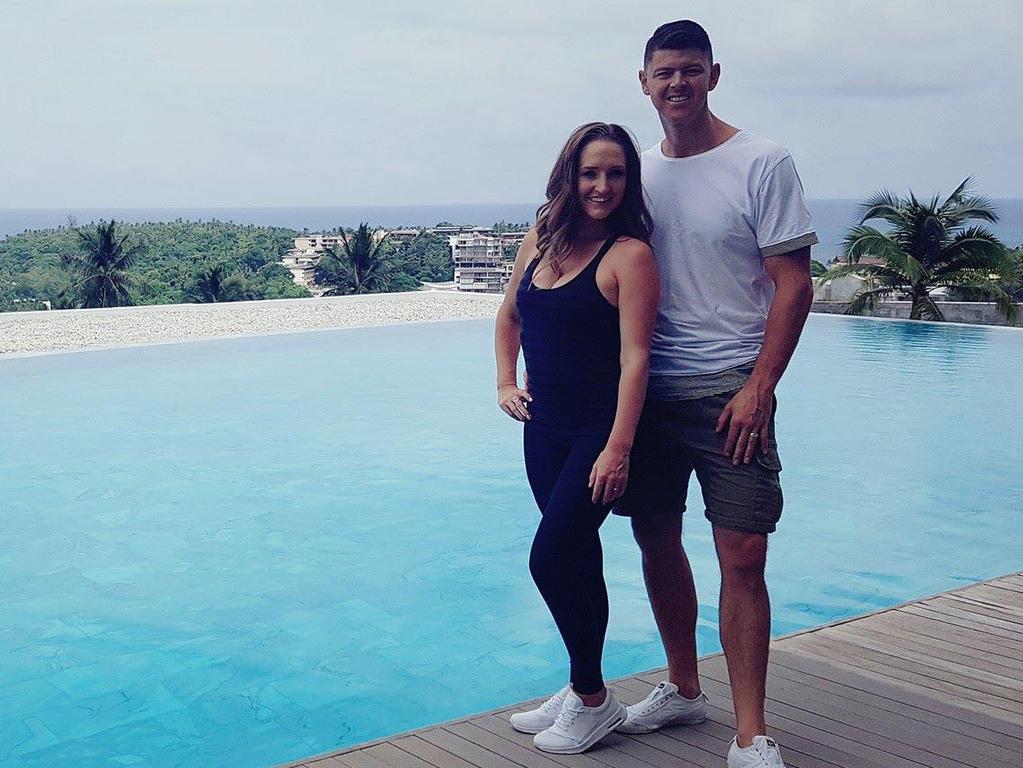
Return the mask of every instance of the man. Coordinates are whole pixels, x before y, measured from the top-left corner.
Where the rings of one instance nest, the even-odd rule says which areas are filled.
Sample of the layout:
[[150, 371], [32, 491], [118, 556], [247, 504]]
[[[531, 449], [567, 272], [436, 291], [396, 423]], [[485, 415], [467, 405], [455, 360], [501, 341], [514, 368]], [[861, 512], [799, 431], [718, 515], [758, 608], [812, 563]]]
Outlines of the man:
[[721, 77], [706, 31], [693, 21], [677, 21], [659, 27], [647, 43], [640, 83], [659, 115], [665, 138], [643, 154], [643, 181], [655, 227], [653, 243], [663, 289], [651, 352], [648, 397], [632, 451], [630, 484], [616, 512], [630, 517], [634, 535], [641, 549], [646, 587], [668, 660], [668, 677], [643, 701], [630, 707], [628, 720], [617, 730], [644, 734], [666, 725], [701, 722], [707, 714], [697, 672], [696, 637], [697, 602], [691, 570], [681, 542], [682, 518], [690, 475], [695, 471], [712, 527], [722, 578], [719, 619], [738, 728], [727, 755], [729, 768], [784, 767], [778, 747], [766, 734], [764, 706], [771, 610], [764, 577], [768, 534], [774, 531], [782, 511], [781, 470], [774, 433], [775, 389], [793, 353], [811, 305], [810, 248], [817, 241], [792, 159], [783, 147], [725, 123], [708, 109], [708, 96]]

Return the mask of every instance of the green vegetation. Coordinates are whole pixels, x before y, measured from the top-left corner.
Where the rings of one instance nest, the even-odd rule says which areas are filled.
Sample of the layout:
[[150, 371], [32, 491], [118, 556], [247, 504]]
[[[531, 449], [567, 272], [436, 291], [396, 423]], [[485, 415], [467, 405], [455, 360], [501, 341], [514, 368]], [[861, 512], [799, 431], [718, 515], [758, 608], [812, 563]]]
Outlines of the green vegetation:
[[254, 288], [241, 272], [237, 271], [232, 272], [227, 264], [220, 262], [206, 262], [195, 270], [192, 282], [185, 290], [185, 295], [190, 302], [205, 303], [241, 301], [257, 298]]
[[[287, 228], [240, 225], [215, 221], [195, 222], [182, 221], [135, 224], [110, 222], [27, 232], [0, 240], [0, 311], [148, 304], [229, 301], [308, 297], [308, 290], [295, 284], [280, 259], [293, 245], [298, 232]], [[447, 238], [421, 230], [416, 237], [372, 243], [369, 252], [382, 264], [374, 267], [362, 262], [357, 267], [344, 252], [323, 257], [324, 285], [331, 285], [333, 294], [417, 290], [423, 282], [452, 281], [453, 269]], [[372, 228], [365, 225], [347, 236], [358, 260], [368, 235], [372, 241]]]
[[94, 233], [86, 229], [75, 231], [80, 241], [77, 251], [61, 253], [61, 266], [69, 273], [71, 280], [68, 290], [59, 297], [62, 302], [85, 308], [101, 308], [131, 305], [135, 303], [132, 294], [142, 281], [133, 270], [145, 250], [140, 244], [131, 242], [128, 235], [118, 235], [115, 222], [111, 221], [107, 224], [98, 224]]
[[[847, 275], [858, 275], [866, 279], [864, 287], [847, 306], [846, 314], [855, 314], [874, 307], [877, 301], [889, 295], [906, 294], [911, 302], [910, 319], [944, 320], [940, 307], [929, 295], [932, 289], [944, 287], [994, 301], [1007, 318], [1014, 318], [1013, 285], [1018, 289], [1021, 262], [983, 225], [966, 226], [972, 221], [997, 222], [990, 200], [972, 193], [968, 178], [942, 203], [937, 196], [926, 202], [920, 201], [911, 193], [905, 199], [883, 190], [862, 202], [860, 224], [849, 231], [844, 242], [845, 263], [833, 267], [821, 278], [825, 283]], [[880, 220], [889, 224], [885, 232], [867, 224], [870, 220]]]
[[442, 282], [454, 280], [454, 273], [450, 247], [445, 236], [428, 234], [424, 231], [413, 240], [404, 243], [391, 245], [394, 260], [405, 274], [419, 282]]
[[445, 238], [421, 231], [417, 237], [396, 244], [386, 235], [378, 239], [369, 225], [363, 222], [355, 231], [338, 230], [341, 240], [339, 246], [327, 252], [316, 267], [315, 280], [318, 285], [327, 287], [326, 295], [343, 295], [417, 290], [423, 281], [432, 282], [453, 280], [453, 270], [449, 247]]
[[309, 292], [293, 283], [290, 273], [279, 262], [282, 255], [293, 246], [294, 231], [286, 228], [246, 226], [220, 222], [176, 222], [133, 224], [105, 222], [96, 227], [70, 227], [28, 232], [0, 240], [0, 310], [43, 308], [48, 300], [54, 308], [96, 305], [79, 290], [88, 285], [77, 266], [89, 269], [90, 249], [82, 235], [101, 240], [99, 230], [109, 230], [110, 243], [119, 243], [135, 255], [131, 264], [122, 264], [125, 291], [117, 292], [119, 304], [161, 304], [205, 300], [199, 284], [212, 265], [220, 265], [231, 294], [217, 300], [288, 298], [309, 296]]

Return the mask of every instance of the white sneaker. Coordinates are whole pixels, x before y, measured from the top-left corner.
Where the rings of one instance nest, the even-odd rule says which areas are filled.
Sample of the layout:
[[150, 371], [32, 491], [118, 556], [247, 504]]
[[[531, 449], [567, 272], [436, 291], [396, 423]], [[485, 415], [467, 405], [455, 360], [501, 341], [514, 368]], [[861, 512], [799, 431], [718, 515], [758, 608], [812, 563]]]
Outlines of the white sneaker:
[[585, 751], [610, 733], [625, 720], [627, 713], [626, 707], [618, 702], [611, 691], [607, 689], [605, 701], [597, 707], [586, 707], [573, 691], [569, 691], [564, 704], [553, 725], [534, 736], [534, 745], [541, 751], [559, 754], [577, 754]]
[[631, 734], [649, 733], [669, 725], [689, 725], [703, 722], [707, 717], [706, 697], [702, 692], [694, 699], [687, 699], [679, 694], [677, 686], [666, 681], [660, 683], [645, 699], [628, 707], [628, 718], [616, 730], [622, 733]]
[[731, 742], [727, 759], [727, 768], [785, 768], [777, 743], [767, 736], [759, 735], [754, 737], [750, 746], [746, 748], [739, 748], [734, 737]]
[[570, 684], [566, 686], [545, 701], [538, 708], [525, 712], [512, 714], [510, 720], [512, 727], [517, 731], [530, 734], [537, 734], [553, 725], [564, 704], [566, 698], [571, 689]]

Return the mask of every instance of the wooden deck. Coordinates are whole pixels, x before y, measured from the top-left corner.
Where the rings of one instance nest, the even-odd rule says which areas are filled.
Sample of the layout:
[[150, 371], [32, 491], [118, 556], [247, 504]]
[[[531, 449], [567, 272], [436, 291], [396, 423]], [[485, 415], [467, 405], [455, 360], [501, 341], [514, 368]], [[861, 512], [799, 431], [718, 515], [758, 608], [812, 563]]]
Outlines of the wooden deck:
[[[789, 768], [1020, 768], [1023, 764], [1023, 574], [1018, 573], [773, 641], [768, 682], [767, 721]], [[720, 653], [700, 660], [703, 688], [711, 700], [710, 718], [702, 725], [677, 727], [638, 737], [613, 734], [582, 756], [552, 756], [533, 749], [530, 736], [513, 732], [506, 719], [510, 713], [536, 706], [528, 702], [289, 764], [313, 768], [722, 768], [734, 724], [724, 657]], [[665, 671], [654, 670], [610, 683], [623, 702], [633, 702], [645, 696]]]

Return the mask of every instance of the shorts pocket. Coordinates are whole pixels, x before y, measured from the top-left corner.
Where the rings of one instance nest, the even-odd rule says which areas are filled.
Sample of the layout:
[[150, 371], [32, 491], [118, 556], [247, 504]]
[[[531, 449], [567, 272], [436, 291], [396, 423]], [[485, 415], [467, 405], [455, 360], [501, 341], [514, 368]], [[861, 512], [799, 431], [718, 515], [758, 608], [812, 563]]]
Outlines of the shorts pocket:
[[755, 456], [758, 463], [766, 469], [776, 472], [781, 472], [782, 466], [776, 444], [771, 440], [766, 451], [759, 449], [755, 451]]

